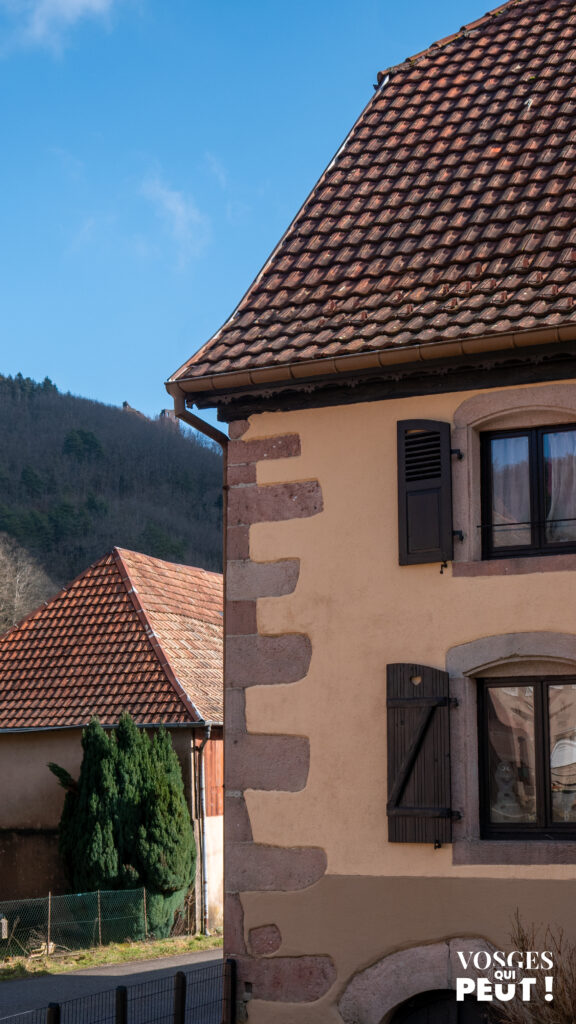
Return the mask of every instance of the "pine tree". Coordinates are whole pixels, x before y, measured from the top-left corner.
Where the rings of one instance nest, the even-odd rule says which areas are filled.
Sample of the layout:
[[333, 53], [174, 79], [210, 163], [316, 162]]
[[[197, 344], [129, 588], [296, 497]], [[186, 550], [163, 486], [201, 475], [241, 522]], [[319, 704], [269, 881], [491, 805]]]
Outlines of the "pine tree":
[[107, 734], [95, 718], [83, 732], [84, 756], [77, 785], [58, 765], [48, 765], [67, 791], [60, 827], [60, 851], [71, 885], [76, 890], [147, 888], [148, 929], [158, 937], [169, 934], [176, 910], [181, 906], [194, 877], [196, 854], [192, 826], [185, 798], [180, 766], [167, 732], [159, 729], [153, 740], [125, 714], [121, 716], [117, 730]]

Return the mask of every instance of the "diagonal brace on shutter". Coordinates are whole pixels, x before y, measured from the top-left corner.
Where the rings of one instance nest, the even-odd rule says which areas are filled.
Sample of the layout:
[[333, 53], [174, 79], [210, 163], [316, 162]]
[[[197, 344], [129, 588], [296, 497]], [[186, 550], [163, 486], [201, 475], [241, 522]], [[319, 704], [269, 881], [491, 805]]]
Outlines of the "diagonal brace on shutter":
[[421, 817], [458, 819], [460, 816], [459, 812], [454, 812], [451, 808], [435, 807], [422, 807], [398, 806], [408, 782], [417, 757], [437, 707], [457, 706], [457, 699], [445, 696], [422, 698], [388, 698], [388, 707], [412, 709], [418, 707], [423, 710], [413, 739], [407, 751], [401, 764], [387, 804], [387, 812], [390, 817], [411, 816], [415, 814]]

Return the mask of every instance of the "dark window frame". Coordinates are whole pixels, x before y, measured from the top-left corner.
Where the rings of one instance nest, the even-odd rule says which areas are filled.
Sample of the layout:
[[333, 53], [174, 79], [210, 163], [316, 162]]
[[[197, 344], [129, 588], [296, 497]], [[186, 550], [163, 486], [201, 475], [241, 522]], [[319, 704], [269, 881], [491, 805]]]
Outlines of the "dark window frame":
[[[481, 432], [481, 508], [482, 560], [488, 560], [518, 557], [551, 555], [576, 553], [576, 542], [545, 542], [546, 515], [545, 500], [545, 477], [543, 447], [543, 435], [550, 432], [554, 433], [576, 431], [576, 423], [571, 423]], [[505, 439], [515, 437], [527, 437], [529, 450], [529, 470], [531, 505], [531, 544], [495, 547], [493, 543], [492, 498], [492, 479], [491, 442], [496, 439]]]
[[[548, 688], [553, 685], [576, 685], [576, 676], [522, 676], [515, 677], [477, 679], [478, 687], [479, 784], [480, 822], [480, 838], [496, 840], [576, 840], [576, 822], [554, 822], [552, 818], [552, 793], [550, 777], [550, 745], [548, 703]], [[534, 686], [535, 774], [536, 804], [537, 821], [533, 823], [503, 824], [490, 821], [490, 776], [487, 701], [486, 692], [490, 687]]]

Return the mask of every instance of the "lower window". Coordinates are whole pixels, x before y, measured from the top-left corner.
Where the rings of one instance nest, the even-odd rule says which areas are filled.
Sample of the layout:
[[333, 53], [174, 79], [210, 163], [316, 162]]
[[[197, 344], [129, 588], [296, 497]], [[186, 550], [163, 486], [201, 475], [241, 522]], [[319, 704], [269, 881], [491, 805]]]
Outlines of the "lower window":
[[576, 678], [564, 677], [491, 680], [479, 681], [480, 781], [481, 829], [483, 838], [576, 838]]

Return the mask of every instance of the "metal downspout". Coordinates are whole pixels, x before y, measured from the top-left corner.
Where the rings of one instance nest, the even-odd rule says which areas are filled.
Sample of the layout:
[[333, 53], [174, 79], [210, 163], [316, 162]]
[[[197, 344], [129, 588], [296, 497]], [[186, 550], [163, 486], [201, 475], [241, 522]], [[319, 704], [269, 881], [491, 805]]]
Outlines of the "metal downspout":
[[[226, 434], [206, 422], [188, 410], [185, 403], [185, 395], [180, 389], [176, 390], [171, 388], [169, 392], [174, 400], [175, 413], [177, 417], [215, 442], [221, 447], [223, 460], [223, 576], [224, 590], [223, 613], [223, 632], [226, 637], [226, 567], [227, 563], [226, 546], [227, 502], [227, 456], [228, 438]], [[198, 750], [198, 767], [200, 787], [201, 868], [202, 908], [202, 934], [208, 934], [207, 866], [206, 861], [205, 822], [205, 793], [204, 766], [202, 752], [210, 734], [212, 723], [206, 723], [207, 733]], [[224, 643], [224, 658], [226, 649]]]
[[203, 751], [206, 744], [210, 738], [212, 723], [206, 723], [206, 729], [204, 738], [198, 749], [198, 768], [200, 788], [201, 856], [201, 874], [202, 906], [201, 910], [202, 924], [202, 934], [209, 935], [208, 924], [208, 890], [207, 867], [206, 836], [206, 808], [205, 777]]

